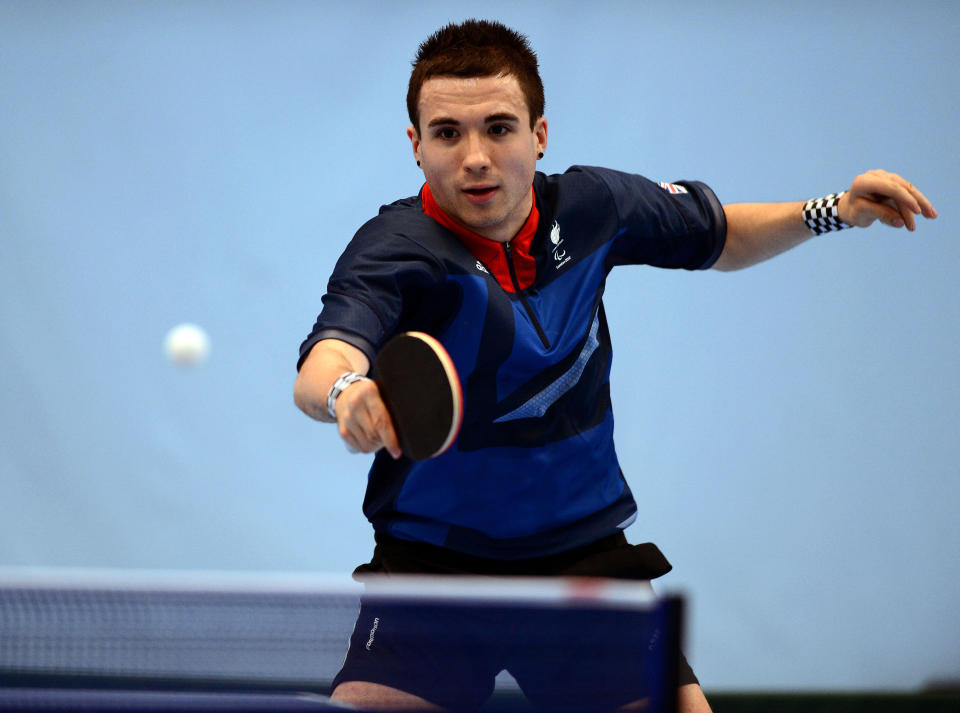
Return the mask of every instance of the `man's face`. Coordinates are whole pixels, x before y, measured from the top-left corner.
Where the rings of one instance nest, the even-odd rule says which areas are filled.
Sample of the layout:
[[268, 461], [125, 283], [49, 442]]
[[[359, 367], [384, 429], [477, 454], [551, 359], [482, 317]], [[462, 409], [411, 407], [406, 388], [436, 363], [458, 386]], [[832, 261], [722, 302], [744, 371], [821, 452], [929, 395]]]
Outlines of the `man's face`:
[[458, 222], [485, 237], [501, 242], [509, 241], [523, 225], [532, 207], [531, 185], [536, 168], [537, 154], [546, 150], [547, 122], [541, 116], [530, 129], [529, 111], [517, 80], [511, 75], [470, 78], [437, 76], [424, 82], [419, 99], [420, 127], [408, 127], [407, 133], [435, 200], [441, 208]]

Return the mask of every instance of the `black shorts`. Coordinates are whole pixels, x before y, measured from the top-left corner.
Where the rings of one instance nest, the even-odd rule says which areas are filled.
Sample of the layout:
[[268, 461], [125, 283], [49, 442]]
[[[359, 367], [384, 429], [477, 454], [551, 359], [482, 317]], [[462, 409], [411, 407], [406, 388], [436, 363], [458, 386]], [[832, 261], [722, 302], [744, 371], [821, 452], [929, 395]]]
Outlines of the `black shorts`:
[[[587, 629], [609, 638], [603, 628], [614, 627], [623, 646], [592, 647], [590, 640], [551, 648], [549, 632], [556, 629], [551, 612], [504, 616], [502, 611], [461, 610], [454, 607], [438, 612], [434, 607], [427, 613], [409, 605], [363, 601], [343, 667], [334, 680], [332, 688], [345, 681], [369, 681], [408, 692], [451, 710], [470, 710], [479, 707], [493, 694], [495, 677], [504, 668], [512, 674], [530, 703], [547, 710], [615, 708], [646, 695], [635, 682], [645, 680], [644, 657], [635, 654], [644, 647], [643, 633], [625, 637], [614, 615], [593, 612]], [[668, 572], [672, 567], [654, 544], [629, 545], [622, 531], [583, 548], [536, 560], [498, 561], [465, 555], [427, 544], [404, 541], [378, 534], [372, 561], [357, 568], [356, 574], [462, 574], [508, 576], [590, 576], [649, 581]], [[543, 648], [537, 656], [516, 655], [515, 641], [539, 641]], [[681, 653], [679, 665], [679, 684], [697, 683], [697, 679]], [[465, 657], [459, 653], [468, 649], [482, 654]]]

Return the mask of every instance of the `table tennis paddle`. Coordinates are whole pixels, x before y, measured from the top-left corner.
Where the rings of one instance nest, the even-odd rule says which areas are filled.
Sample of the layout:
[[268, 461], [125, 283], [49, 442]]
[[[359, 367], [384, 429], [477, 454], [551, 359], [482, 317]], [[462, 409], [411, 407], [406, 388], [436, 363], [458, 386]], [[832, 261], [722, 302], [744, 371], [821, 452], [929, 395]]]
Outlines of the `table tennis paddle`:
[[463, 409], [462, 389], [454, 363], [441, 343], [430, 335], [420, 332], [405, 332], [390, 339], [381, 349], [374, 362], [373, 376], [392, 420], [404, 455], [414, 460], [424, 460], [439, 455], [449, 448], [456, 438], [462, 421]]

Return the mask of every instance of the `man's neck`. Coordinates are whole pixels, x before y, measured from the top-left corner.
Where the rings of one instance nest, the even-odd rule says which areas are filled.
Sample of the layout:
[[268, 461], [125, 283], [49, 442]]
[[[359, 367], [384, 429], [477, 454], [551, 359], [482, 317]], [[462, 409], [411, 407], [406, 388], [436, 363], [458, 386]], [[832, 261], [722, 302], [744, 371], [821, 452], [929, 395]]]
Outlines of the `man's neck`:
[[525, 233], [531, 229], [535, 232], [539, 216], [535, 209], [534, 192], [532, 186], [526, 200], [527, 204], [523, 220], [517, 224], [508, 226], [499, 230], [483, 231], [470, 228], [462, 224], [445, 211], [436, 201], [427, 183], [422, 187], [422, 203], [424, 212], [456, 234], [466, 237], [472, 240], [481, 239], [499, 243], [506, 243], [510, 242], [521, 233]]

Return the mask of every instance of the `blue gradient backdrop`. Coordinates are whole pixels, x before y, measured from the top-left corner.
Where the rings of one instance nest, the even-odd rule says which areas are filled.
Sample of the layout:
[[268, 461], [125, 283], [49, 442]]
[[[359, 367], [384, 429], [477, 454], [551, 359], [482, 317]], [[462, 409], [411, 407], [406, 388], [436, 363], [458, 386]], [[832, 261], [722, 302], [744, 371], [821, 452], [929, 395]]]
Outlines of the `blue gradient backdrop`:
[[[587, 162], [639, 172], [659, 180], [701, 178], [726, 202], [801, 199], [845, 188], [857, 173], [877, 166], [900, 172], [925, 190], [942, 215], [913, 234], [879, 227], [821, 237], [776, 260], [736, 274], [685, 274], [634, 267], [614, 273], [606, 302], [615, 339], [614, 390], [619, 454], [642, 511], [630, 539], [657, 541], [676, 566], [661, 585], [691, 594], [690, 655], [707, 689], [913, 689], [934, 678], [960, 675], [960, 518], [960, 338], [958, 206], [960, 5], [950, 2], [521, 3], [63, 2], [0, 1], [0, 565], [347, 571], [369, 555], [373, 539], [360, 510], [367, 458], [347, 455], [332, 428], [310, 422], [291, 403], [297, 347], [316, 317], [327, 276], [348, 238], [382, 203], [417, 192], [421, 180], [405, 137], [405, 84], [416, 43], [443, 23], [481, 13], [526, 31], [540, 53], [551, 138], [543, 170]], [[163, 360], [165, 330], [182, 320], [203, 324], [213, 339], [212, 359], [196, 371], [182, 371]]]

